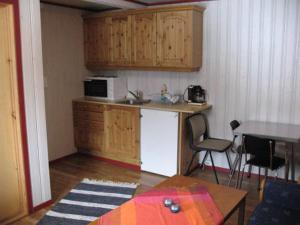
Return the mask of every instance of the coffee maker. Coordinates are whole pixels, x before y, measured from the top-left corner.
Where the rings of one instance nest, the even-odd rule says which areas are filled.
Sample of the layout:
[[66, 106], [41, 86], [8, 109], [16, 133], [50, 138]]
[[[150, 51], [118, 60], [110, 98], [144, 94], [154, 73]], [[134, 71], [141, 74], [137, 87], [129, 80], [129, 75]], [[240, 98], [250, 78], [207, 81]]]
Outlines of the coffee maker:
[[189, 86], [188, 87], [188, 103], [195, 103], [202, 104], [206, 103], [206, 94], [204, 89], [199, 85], [191, 85]]

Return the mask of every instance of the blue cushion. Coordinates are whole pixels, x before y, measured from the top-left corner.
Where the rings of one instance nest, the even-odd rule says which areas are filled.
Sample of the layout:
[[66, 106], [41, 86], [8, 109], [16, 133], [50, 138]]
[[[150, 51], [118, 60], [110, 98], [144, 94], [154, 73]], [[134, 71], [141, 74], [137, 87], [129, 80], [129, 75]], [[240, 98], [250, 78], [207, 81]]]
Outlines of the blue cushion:
[[264, 197], [263, 201], [266, 203], [276, 205], [280, 207], [296, 210], [300, 212], [300, 185], [295, 183], [287, 183], [283, 181], [273, 180], [267, 180], [264, 190]]
[[248, 222], [248, 225], [300, 225], [300, 211], [296, 210], [279, 207], [276, 205], [263, 202], [257, 206], [250, 218]]

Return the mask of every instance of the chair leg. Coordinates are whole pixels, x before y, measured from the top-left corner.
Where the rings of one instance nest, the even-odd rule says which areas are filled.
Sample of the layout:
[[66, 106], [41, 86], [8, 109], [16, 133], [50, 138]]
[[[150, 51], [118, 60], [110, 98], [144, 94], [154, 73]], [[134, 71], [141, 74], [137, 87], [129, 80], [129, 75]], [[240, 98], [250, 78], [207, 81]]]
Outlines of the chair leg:
[[268, 168], [265, 168], [265, 179], [267, 179], [268, 175]]
[[230, 186], [233, 176], [234, 177], [236, 170], [236, 168], [238, 164], [240, 159], [240, 155], [238, 153], [234, 161], [232, 169], [230, 174], [229, 183], [228, 181], [228, 186]]
[[239, 186], [239, 190], [240, 188], [241, 190], [243, 179], [244, 174], [246, 163], [243, 167], [242, 173]]
[[232, 167], [230, 159], [227, 151], [225, 151], [226, 156], [228, 164], [230, 170], [231, 172]]
[[239, 165], [238, 170], [238, 174], [236, 183], [236, 187], [234, 188], [238, 188], [240, 173], [241, 169], [242, 157], [242, 153], [238, 154], [240, 155]]
[[248, 172], [248, 173], [247, 177], [250, 178], [251, 176], [252, 169], [252, 165], [249, 165]]
[[285, 177], [286, 183], [288, 181], [289, 177], [289, 164], [288, 160], [286, 160], [285, 167]]
[[216, 171], [213, 159], [211, 151], [209, 151], [210, 158], [211, 160], [214, 173], [217, 184], [219, 184], [219, 182]]
[[200, 166], [201, 169], [204, 169], [204, 165], [206, 164], [204, 164], [208, 156], [208, 151], [206, 151], [206, 152]]
[[188, 166], [188, 168], [184, 175], [185, 176], [189, 176], [191, 172], [190, 170], [193, 162], [196, 156], [199, 152], [196, 152], [196, 150], [193, 154], [192, 158]]
[[235, 173], [235, 169], [236, 169], [239, 157], [239, 154], [237, 153], [234, 161], [230, 172], [231, 175]]

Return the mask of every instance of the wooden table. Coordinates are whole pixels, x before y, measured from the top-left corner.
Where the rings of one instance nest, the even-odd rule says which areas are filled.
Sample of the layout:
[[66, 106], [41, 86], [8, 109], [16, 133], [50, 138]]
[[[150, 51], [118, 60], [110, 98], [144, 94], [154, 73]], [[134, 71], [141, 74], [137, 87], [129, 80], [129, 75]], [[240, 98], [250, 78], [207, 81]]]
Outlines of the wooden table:
[[[241, 124], [238, 128], [234, 130], [234, 134], [239, 135], [251, 135], [259, 137], [264, 138], [272, 139], [276, 141], [282, 141], [291, 144], [291, 155], [290, 159], [291, 163], [291, 179], [295, 182], [295, 172], [294, 145], [300, 141], [300, 125], [289, 124], [281, 123], [268, 122], [258, 121], [246, 121]], [[288, 179], [288, 175], [286, 175], [286, 179]]]
[[224, 217], [224, 223], [237, 209], [239, 210], [238, 219], [238, 225], [243, 225], [244, 223], [245, 208], [246, 198], [247, 192], [245, 191], [239, 190], [225, 186], [207, 182], [199, 179], [188, 177], [180, 176], [176, 175], [166, 180], [154, 187], [154, 188], [177, 187], [185, 187], [193, 185], [201, 185], [207, 188], [208, 191], [214, 200]]

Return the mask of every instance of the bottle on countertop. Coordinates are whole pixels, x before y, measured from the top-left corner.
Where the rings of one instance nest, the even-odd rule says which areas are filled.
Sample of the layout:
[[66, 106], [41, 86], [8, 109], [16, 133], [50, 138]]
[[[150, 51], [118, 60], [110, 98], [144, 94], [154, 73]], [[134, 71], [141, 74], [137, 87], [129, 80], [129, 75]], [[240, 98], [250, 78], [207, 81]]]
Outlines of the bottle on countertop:
[[161, 100], [162, 102], [166, 102], [167, 101], [166, 96], [168, 93], [168, 89], [166, 84], [163, 84], [162, 88], [161, 89]]

